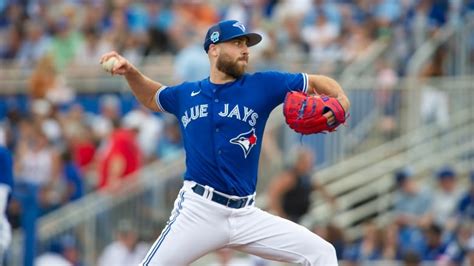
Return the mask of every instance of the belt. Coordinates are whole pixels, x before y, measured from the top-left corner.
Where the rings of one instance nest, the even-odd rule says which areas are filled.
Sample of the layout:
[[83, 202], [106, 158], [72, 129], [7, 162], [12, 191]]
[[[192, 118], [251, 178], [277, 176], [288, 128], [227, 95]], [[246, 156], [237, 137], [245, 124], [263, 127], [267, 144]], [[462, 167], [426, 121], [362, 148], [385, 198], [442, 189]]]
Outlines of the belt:
[[[254, 200], [253, 197], [236, 198], [238, 199], [228, 197], [214, 192], [212, 195], [211, 200], [224, 206], [236, 209], [242, 208], [248, 205], [252, 204]], [[206, 188], [200, 184], [196, 184], [192, 189], [195, 193], [201, 196], [205, 195]]]

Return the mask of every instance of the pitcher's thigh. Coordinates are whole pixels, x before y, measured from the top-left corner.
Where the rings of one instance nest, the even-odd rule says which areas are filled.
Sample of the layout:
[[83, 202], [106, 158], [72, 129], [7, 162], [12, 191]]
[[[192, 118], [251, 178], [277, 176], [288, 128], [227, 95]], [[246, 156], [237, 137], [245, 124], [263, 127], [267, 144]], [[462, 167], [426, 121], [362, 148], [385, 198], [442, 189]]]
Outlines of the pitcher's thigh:
[[188, 265], [206, 254], [220, 248], [225, 245], [228, 238], [220, 225], [201, 219], [204, 215], [201, 216], [192, 204], [187, 205], [185, 202], [179, 212], [172, 215], [168, 223], [150, 249], [140, 265], [141, 266], [166, 266], [171, 265], [175, 266]]
[[234, 248], [244, 252], [256, 255], [267, 259], [292, 263], [296, 263], [302, 265], [311, 265], [332, 266], [337, 265], [337, 257], [334, 247], [327, 241], [302, 226], [290, 221], [263, 211], [258, 210], [257, 214], [258, 218], [254, 217], [248, 224], [240, 236], [239, 242], [243, 244], [235, 246]]

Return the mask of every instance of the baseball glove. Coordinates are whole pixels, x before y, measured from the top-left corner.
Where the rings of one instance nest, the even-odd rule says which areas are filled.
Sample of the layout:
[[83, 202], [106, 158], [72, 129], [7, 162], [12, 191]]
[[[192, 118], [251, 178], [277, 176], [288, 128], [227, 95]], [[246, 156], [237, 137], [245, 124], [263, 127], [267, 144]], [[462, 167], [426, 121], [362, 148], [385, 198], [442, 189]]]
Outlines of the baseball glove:
[[[291, 91], [287, 93], [284, 103], [283, 111], [286, 121], [290, 128], [297, 132], [305, 135], [310, 134], [330, 132], [335, 131], [338, 126], [346, 121], [346, 116], [345, 111], [337, 99], [323, 95], [308, 95], [302, 92]], [[324, 115], [327, 111], [331, 111], [334, 115], [336, 121], [329, 126], [327, 119]]]

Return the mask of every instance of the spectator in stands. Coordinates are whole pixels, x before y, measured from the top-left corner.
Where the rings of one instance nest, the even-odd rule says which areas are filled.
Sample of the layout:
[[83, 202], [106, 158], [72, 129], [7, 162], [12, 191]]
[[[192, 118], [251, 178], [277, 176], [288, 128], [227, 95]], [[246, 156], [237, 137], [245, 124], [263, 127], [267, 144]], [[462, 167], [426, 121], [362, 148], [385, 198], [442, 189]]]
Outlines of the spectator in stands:
[[59, 239], [53, 241], [49, 248], [49, 250], [36, 258], [34, 264], [36, 266], [80, 266], [82, 265], [76, 239], [70, 235], [59, 236]]
[[265, 41], [262, 45], [260, 55], [252, 64], [254, 72], [265, 71], [278, 71], [284, 69], [283, 63], [279, 59], [278, 40], [278, 29], [268, 29], [268, 35]]
[[428, 224], [428, 217], [427, 215], [431, 205], [431, 199], [427, 191], [421, 190], [415, 180], [413, 180], [413, 173], [408, 169], [403, 169], [396, 172], [395, 177], [395, 182], [398, 186], [393, 199], [394, 211], [395, 216], [394, 220], [399, 226], [399, 237], [402, 257], [405, 258], [409, 254], [414, 253], [420, 257], [425, 247], [425, 243], [421, 228], [425, 228]]
[[402, 262], [403, 260], [403, 264], [401, 265], [408, 266], [418, 266], [421, 264], [421, 260], [420, 255], [416, 252], [412, 251], [408, 251], [403, 255]]
[[350, 63], [354, 61], [360, 55], [368, 52], [368, 49], [367, 49], [374, 40], [373, 37], [373, 32], [374, 28], [370, 21], [362, 23], [350, 25], [347, 30], [347, 36], [344, 43], [343, 53], [344, 57], [343, 59], [345, 63]]
[[183, 144], [181, 136], [181, 132], [180, 130], [178, 121], [173, 117], [169, 116], [165, 116], [164, 121], [165, 122], [164, 135], [159, 141], [157, 149], [157, 156], [159, 160], [166, 161], [170, 161], [176, 159], [181, 153], [183, 148]]
[[233, 1], [225, 10], [222, 19], [225, 20], [236, 20], [244, 22], [244, 24], [248, 25], [252, 18], [253, 13], [256, 12], [255, 9], [255, 4], [251, 1]]
[[103, 140], [112, 132], [113, 128], [113, 121], [119, 121], [121, 116], [122, 108], [121, 104], [120, 99], [117, 95], [111, 94], [107, 94], [100, 97], [100, 107], [99, 114], [93, 117], [89, 122], [90, 126], [93, 130], [95, 140], [99, 142]]
[[363, 233], [362, 238], [350, 247], [346, 249], [344, 257], [349, 263], [349, 265], [356, 265], [361, 264], [363, 265], [370, 264], [370, 261], [378, 260], [382, 258], [382, 244], [381, 233], [378, 228], [376, 224], [372, 221], [366, 221], [363, 226]]
[[25, 6], [22, 1], [6, 1], [6, 4], [4, 1], [4, 8], [2, 11], [2, 16], [0, 16], [0, 30], [6, 28], [11, 25], [21, 25], [22, 23], [25, 19], [27, 15], [26, 13]]
[[81, 253], [78, 241], [77, 240], [74, 236], [70, 235], [65, 235], [60, 238], [62, 256], [73, 266], [80, 266], [84, 265], [82, 261]]
[[176, 56], [174, 60], [174, 70], [175, 78], [176, 82], [191, 81], [196, 81], [201, 80], [209, 76], [209, 61], [206, 55], [202, 51], [202, 44], [200, 39], [196, 39], [197, 37], [195, 30], [183, 29], [184, 33], [180, 35], [179, 39], [177, 39], [177, 43], [180, 47], [180, 49]]
[[468, 252], [469, 250], [468, 257], [468, 264], [470, 265], [474, 265], [474, 231], [469, 241], [468, 246]]
[[114, 124], [115, 128], [105, 142], [105, 144], [99, 152], [98, 157], [98, 165], [99, 179], [98, 188], [104, 190], [106, 189], [112, 191], [119, 189], [122, 181], [126, 178], [131, 178], [133, 173], [140, 169], [142, 162], [142, 155], [137, 140], [138, 128], [138, 124], [130, 124], [119, 126], [119, 122], [115, 120]]
[[456, 172], [451, 167], [447, 166], [440, 169], [437, 174], [438, 182], [438, 188], [433, 192], [430, 214], [433, 223], [440, 226], [446, 226], [449, 219], [455, 213], [456, 206], [460, 199], [462, 191], [460, 189], [457, 185], [457, 181]]
[[71, 8], [67, 8], [64, 15], [56, 20], [54, 26], [54, 34], [52, 40], [50, 54], [53, 55], [56, 69], [59, 71], [64, 71], [73, 62], [76, 55], [79, 47], [83, 41], [83, 38], [80, 32], [75, 29], [73, 19], [75, 10]]
[[0, 44], [0, 60], [14, 60], [20, 50], [22, 42], [22, 30], [19, 25], [12, 25], [8, 27], [8, 28], [6, 39], [7, 40], [1, 43]]
[[439, 90], [436, 85], [426, 82], [430, 78], [443, 76], [445, 72], [443, 68], [446, 56], [446, 52], [444, 48], [440, 46], [430, 61], [422, 71], [420, 80], [421, 94], [420, 112], [421, 118], [421, 122], [425, 124], [432, 123], [440, 127], [445, 128], [449, 127], [449, 105], [447, 92]]
[[463, 220], [474, 220], [474, 170], [473, 170], [470, 175], [470, 185], [467, 191], [462, 195], [460, 200], [457, 205], [456, 215], [457, 223], [459, 223]]
[[448, 10], [448, 1], [440, 1], [420, 0], [422, 1], [417, 1], [409, 11], [405, 20], [406, 30], [411, 37], [408, 41], [412, 41], [412, 47], [415, 48], [420, 47], [421, 44], [441, 27], [446, 21], [446, 14]]
[[441, 265], [463, 265], [464, 261], [468, 259], [468, 257], [470, 250], [470, 238], [474, 235], [474, 231], [472, 227], [472, 220], [465, 220], [460, 223], [456, 229], [452, 238], [447, 244], [444, 252], [440, 259]]
[[53, 266], [51, 265], [58, 266], [74, 266], [66, 260], [59, 252], [61, 252], [54, 249], [50, 251], [42, 254], [35, 259], [34, 265], [37, 266]]
[[426, 248], [421, 257], [425, 261], [436, 261], [440, 260], [444, 252], [445, 252], [446, 246], [444, 245], [442, 237], [443, 229], [440, 225], [434, 224], [430, 224], [425, 231], [426, 244]]
[[39, 57], [37, 64], [32, 73], [30, 77], [29, 84], [30, 95], [34, 99], [38, 99], [45, 98], [48, 91], [53, 88], [56, 84], [57, 73], [54, 64], [53, 57], [49, 55], [46, 55], [40, 58]]
[[321, 12], [317, 17], [314, 24], [306, 26], [302, 30], [302, 34], [303, 38], [310, 48], [310, 53], [313, 58], [318, 61], [326, 60], [325, 54], [329, 46], [335, 41], [339, 34], [339, 30], [337, 25], [329, 20], [324, 12]]
[[50, 46], [51, 39], [47, 35], [45, 31], [45, 26], [43, 21], [37, 20], [30, 20], [25, 23], [25, 28], [26, 34], [25, 39], [22, 43], [19, 53], [17, 55], [17, 60], [19, 64], [22, 68], [28, 69], [32, 69], [40, 59], [44, 57], [47, 53]]
[[217, 23], [219, 19], [218, 15], [217, 10], [210, 2], [201, 0], [183, 0], [179, 1], [176, 1], [173, 5], [177, 17], [192, 23], [194, 28], [206, 28], [210, 25]]
[[145, 55], [161, 53], [165, 52], [169, 52], [173, 50], [169, 34], [169, 32], [176, 18], [175, 19], [176, 14], [168, 7], [161, 1], [152, 1], [148, 0], [150, 1], [145, 1], [145, 8], [147, 13], [144, 17], [147, 25], [148, 37], [148, 41], [144, 50]]
[[58, 105], [69, 103], [75, 98], [75, 93], [71, 88], [67, 86], [66, 82], [63, 76], [59, 74], [54, 64], [53, 57], [48, 54], [39, 60], [29, 80], [29, 85], [30, 93], [33, 99], [46, 99], [52, 103]]
[[[87, 67], [94, 66], [96, 65], [97, 58], [99, 58], [104, 52], [112, 50], [112, 44], [101, 38], [100, 33], [96, 27], [90, 27], [84, 29], [84, 42], [80, 43], [77, 50], [74, 60], [75, 65], [85, 67], [84, 71], [87, 70]], [[97, 74], [97, 69], [90, 69], [90, 72], [85, 72], [89, 75], [93, 75], [95, 71]]]
[[33, 186], [39, 188], [39, 194], [38, 198], [41, 209], [45, 212], [49, 211], [57, 207], [60, 203], [60, 194], [56, 189], [58, 184], [59, 164], [58, 154], [51, 145], [41, 128], [36, 127], [24, 122], [21, 129], [21, 136], [18, 142], [15, 154], [15, 173], [16, 178], [15, 183], [21, 186]]
[[337, 26], [338, 30], [341, 25], [341, 15], [340, 10], [337, 5], [334, 1], [324, 0], [313, 0], [309, 9], [306, 9], [304, 20], [304, 25], [310, 25], [315, 23], [321, 15], [326, 16], [329, 22], [330, 23]]
[[31, 112], [33, 123], [42, 130], [49, 142], [53, 145], [58, 145], [62, 144], [63, 138], [63, 132], [59, 122], [57, 118], [57, 111], [56, 107], [52, 105], [49, 101], [43, 99], [39, 99], [33, 101], [31, 105]]
[[79, 168], [82, 174], [86, 174], [92, 170], [94, 157], [96, 150], [96, 143], [94, 142], [92, 130], [87, 120], [83, 107], [79, 104], [73, 104], [65, 114], [63, 114], [60, 121], [64, 134], [66, 145], [70, 147], [74, 161]]
[[80, 198], [84, 195], [84, 188], [83, 181], [84, 179], [77, 165], [73, 159], [72, 153], [70, 149], [66, 148], [61, 155], [62, 167], [61, 171], [62, 177], [66, 187], [63, 196], [63, 202], [66, 203], [71, 202]]
[[375, 90], [376, 98], [376, 104], [381, 116], [378, 127], [385, 140], [393, 139], [396, 135], [397, 127], [398, 123], [396, 118], [400, 108], [400, 91], [395, 89], [398, 82], [398, 76], [392, 65], [385, 59], [381, 59], [376, 62], [376, 86]]
[[277, 32], [277, 38], [279, 50], [284, 61], [286, 59], [288, 60], [294, 57], [296, 54], [306, 56], [304, 55], [309, 54], [310, 49], [307, 43], [306, 44], [301, 33], [300, 27], [301, 17], [297, 16], [298, 15], [285, 14], [282, 19], [281, 26], [283, 30]]
[[[125, 7], [116, 7], [110, 12], [110, 25], [106, 28], [104, 32], [105, 36], [104, 36], [106, 41], [114, 45], [115, 49], [118, 51], [123, 51], [124, 47], [125, 47], [125, 43], [129, 35], [129, 29], [128, 27]], [[127, 1], [121, 1], [125, 3]]]
[[312, 180], [311, 176], [314, 170], [314, 158], [313, 154], [310, 150], [303, 148], [298, 148], [293, 151], [289, 158], [288, 168], [273, 179], [268, 192], [270, 210], [279, 216], [284, 217], [295, 222], [299, 222], [303, 215], [308, 212], [311, 204], [311, 195], [314, 189], [321, 193], [327, 201], [331, 203], [333, 208], [335, 208], [335, 199], [326, 189], [322, 184], [316, 181]]
[[137, 140], [141, 151], [143, 155], [143, 162], [146, 163], [150, 162], [155, 159], [156, 159], [155, 152], [159, 142], [163, 134], [164, 123], [162, 118], [157, 116], [153, 115], [150, 110], [146, 108], [141, 105], [139, 105], [125, 115], [122, 120], [124, 124], [131, 125], [135, 124], [138, 125], [139, 132], [138, 133]]
[[82, 8], [81, 21], [81, 25], [79, 25], [80, 30], [85, 31], [94, 28], [98, 32], [100, 37], [103, 41], [102, 34], [108, 23], [109, 23], [107, 15], [109, 3], [101, 1], [87, 1], [83, 2], [77, 7]]
[[381, 259], [391, 261], [395, 260], [399, 260], [402, 258], [400, 246], [401, 244], [399, 240], [399, 226], [395, 223], [390, 223], [385, 226], [384, 230], [382, 230], [382, 239], [383, 237], [382, 244]]
[[395, 221], [401, 226], [416, 226], [423, 225], [426, 221], [426, 217], [431, 205], [430, 201], [431, 199], [427, 191], [421, 190], [415, 180], [413, 180], [413, 172], [409, 169], [403, 169], [396, 172], [395, 176], [395, 180], [397, 187], [393, 200], [395, 215]]
[[129, 220], [120, 220], [116, 232], [116, 241], [113, 242], [106, 247], [100, 256], [97, 263], [98, 266], [123, 266], [138, 265], [145, 256], [149, 247], [147, 243], [139, 242], [137, 229]]

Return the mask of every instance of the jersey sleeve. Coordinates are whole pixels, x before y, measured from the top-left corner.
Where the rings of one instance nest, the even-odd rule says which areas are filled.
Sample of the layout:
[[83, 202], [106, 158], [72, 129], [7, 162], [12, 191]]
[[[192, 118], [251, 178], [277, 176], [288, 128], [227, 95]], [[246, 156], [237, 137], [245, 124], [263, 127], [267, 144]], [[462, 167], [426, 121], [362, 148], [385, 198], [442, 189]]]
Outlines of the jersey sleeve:
[[176, 86], [164, 86], [160, 88], [157, 92], [155, 96], [155, 100], [158, 106], [162, 111], [177, 115], [176, 114], [179, 106], [178, 94], [180, 85]]
[[265, 86], [266, 90], [266, 94], [270, 100], [272, 104], [272, 109], [280, 104], [282, 104], [288, 91], [300, 91], [307, 92], [309, 84], [308, 83], [308, 75], [305, 73], [299, 73], [277, 72], [265, 72], [262, 73]]

